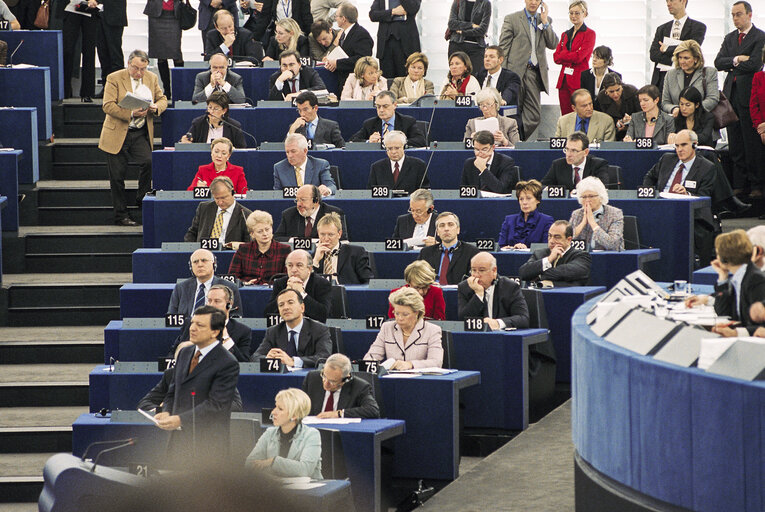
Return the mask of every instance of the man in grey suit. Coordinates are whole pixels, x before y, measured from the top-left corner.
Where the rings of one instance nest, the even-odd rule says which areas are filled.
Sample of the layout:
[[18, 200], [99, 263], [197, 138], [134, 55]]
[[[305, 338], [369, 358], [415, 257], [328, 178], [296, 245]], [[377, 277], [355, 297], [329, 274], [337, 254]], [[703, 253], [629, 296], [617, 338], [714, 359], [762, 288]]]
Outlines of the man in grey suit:
[[228, 59], [221, 53], [210, 56], [210, 69], [197, 75], [195, 79], [195, 86], [192, 98], [193, 102], [204, 102], [214, 91], [221, 91], [227, 94], [231, 103], [244, 103], [246, 99], [243, 87], [242, 77], [236, 73], [228, 71]]
[[322, 196], [328, 196], [333, 194], [338, 190], [330, 173], [328, 161], [308, 155], [308, 146], [307, 139], [302, 135], [293, 133], [286, 136], [285, 143], [285, 150], [287, 158], [276, 163], [273, 168], [274, 184], [274, 190], [280, 190], [285, 187], [301, 187], [308, 184], [317, 186]]
[[331, 144], [337, 147], [341, 148], [345, 146], [345, 142], [340, 131], [339, 124], [335, 121], [318, 117], [318, 100], [315, 94], [311, 91], [303, 91], [296, 97], [296, 104], [299, 116], [291, 125], [288, 132], [289, 134], [296, 133], [304, 136], [314, 144]]
[[578, 89], [571, 94], [571, 101], [574, 111], [559, 118], [556, 126], [555, 137], [567, 137], [577, 131], [585, 132], [590, 140], [605, 141], [615, 141], [615, 128], [613, 120], [610, 115], [599, 112], [594, 110], [593, 101], [589, 92], [585, 89]]
[[552, 27], [552, 21], [548, 16], [548, 9], [546, 4], [540, 0], [525, 0], [525, 9], [505, 16], [499, 43], [507, 59], [502, 66], [521, 76], [520, 105], [522, 105], [522, 121], [525, 139], [529, 139], [535, 131], [541, 119], [540, 93], [549, 91], [547, 62], [545, 48], [555, 49], [558, 43], [558, 38]]
[[[202, 202], [198, 207], [191, 225], [184, 237], [184, 242], [198, 242], [206, 238], [217, 238], [222, 246], [228, 246], [237, 250], [238, 245], [232, 246], [236, 242], [247, 242], [251, 240], [246, 224], [246, 218], [252, 212], [237, 202], [234, 196], [234, 188], [230, 178], [222, 175], [212, 180], [209, 188], [213, 201]], [[221, 216], [220, 225], [216, 227], [216, 222]]]
[[233, 310], [242, 311], [241, 297], [238, 288], [230, 282], [214, 275], [217, 265], [217, 260], [211, 251], [204, 249], [199, 249], [193, 252], [188, 264], [193, 276], [176, 284], [173, 290], [167, 312], [169, 314], [182, 314], [189, 318], [193, 311], [207, 303], [207, 296], [213, 285], [224, 285], [233, 291], [234, 301]]

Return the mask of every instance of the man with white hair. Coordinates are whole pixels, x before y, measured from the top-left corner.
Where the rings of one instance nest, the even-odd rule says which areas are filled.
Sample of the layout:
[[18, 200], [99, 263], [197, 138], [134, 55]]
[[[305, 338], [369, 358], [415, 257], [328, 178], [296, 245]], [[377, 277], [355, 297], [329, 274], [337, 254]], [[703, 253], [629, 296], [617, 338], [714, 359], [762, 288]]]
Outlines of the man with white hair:
[[309, 372], [304, 380], [302, 388], [311, 399], [311, 408], [310, 415], [322, 418], [379, 418], [380, 413], [378, 404], [375, 399], [371, 385], [363, 379], [355, 377], [351, 374], [352, 367], [350, 359], [345, 355], [337, 353], [330, 356], [327, 360], [322, 370]]
[[387, 158], [374, 162], [371, 167], [367, 187], [372, 190], [376, 187], [386, 187], [390, 190], [403, 190], [410, 194], [420, 188], [429, 188], [430, 184], [426, 173], [426, 165], [424, 161], [418, 158], [406, 156], [404, 151], [407, 141], [406, 135], [402, 131], [394, 130], [385, 134], [384, 141]]
[[317, 186], [322, 196], [328, 196], [333, 194], [338, 190], [330, 172], [329, 161], [308, 155], [308, 144], [305, 136], [295, 133], [290, 133], [285, 140], [285, 148], [286, 158], [276, 163], [273, 168], [274, 190], [280, 190], [285, 187], [301, 187], [308, 184]]

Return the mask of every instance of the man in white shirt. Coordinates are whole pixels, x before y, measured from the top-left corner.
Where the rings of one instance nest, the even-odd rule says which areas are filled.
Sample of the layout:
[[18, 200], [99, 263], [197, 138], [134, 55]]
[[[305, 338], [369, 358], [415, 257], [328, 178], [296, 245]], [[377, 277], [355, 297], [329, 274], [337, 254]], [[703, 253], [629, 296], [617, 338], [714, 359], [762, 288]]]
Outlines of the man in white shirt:
[[429, 189], [418, 189], [410, 195], [410, 205], [407, 213], [398, 217], [392, 238], [399, 238], [403, 240], [412, 239], [410, 245], [415, 246], [429, 246], [437, 244], [435, 219], [438, 213], [435, 209], [433, 196]]
[[246, 224], [246, 218], [252, 212], [237, 202], [234, 193], [234, 187], [231, 179], [226, 176], [217, 176], [210, 184], [209, 188], [213, 201], [200, 202], [191, 225], [184, 236], [184, 242], [197, 242], [211, 238], [218, 239], [220, 245], [235, 249], [239, 248], [237, 242], [247, 242], [251, 240]]
[[672, 59], [676, 44], [669, 45], [664, 42], [666, 37], [676, 41], [695, 40], [700, 46], [704, 42], [707, 25], [689, 18], [686, 12], [687, 0], [667, 0], [666, 2], [669, 13], [673, 16], [673, 20], [661, 25], [657, 29], [649, 50], [650, 60], [655, 63], [651, 84], [655, 85], [662, 91], [665, 74], [673, 65]]
[[215, 91], [222, 91], [227, 94], [231, 103], [244, 103], [246, 100], [243, 88], [243, 81], [241, 76], [233, 72], [228, 70], [228, 59], [222, 54], [216, 54], [210, 57], [210, 69], [198, 74], [195, 79], [195, 86], [192, 98], [192, 102], [204, 102]]
[[492, 88], [497, 89], [501, 96], [503, 105], [517, 105], [517, 113], [513, 118], [520, 123], [522, 105], [520, 104], [519, 97], [521, 85], [521, 79], [514, 71], [502, 67], [505, 57], [501, 47], [497, 45], [487, 46], [484, 55], [483, 64], [485, 68], [476, 75], [482, 89], [487, 88]]
[[167, 312], [169, 314], [183, 314], [188, 320], [194, 310], [206, 304], [207, 296], [213, 285], [221, 284], [233, 291], [233, 307], [240, 311], [242, 307], [239, 289], [229, 282], [214, 275], [217, 265], [217, 260], [211, 251], [204, 249], [199, 249], [193, 252], [189, 262], [189, 268], [193, 276], [176, 284], [173, 290]]

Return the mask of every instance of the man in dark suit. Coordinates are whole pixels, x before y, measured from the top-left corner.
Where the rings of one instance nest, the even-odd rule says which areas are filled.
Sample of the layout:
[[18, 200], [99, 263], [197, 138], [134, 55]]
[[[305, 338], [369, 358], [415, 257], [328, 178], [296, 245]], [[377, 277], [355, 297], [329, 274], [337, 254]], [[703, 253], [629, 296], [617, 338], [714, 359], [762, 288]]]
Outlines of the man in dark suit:
[[504, 105], [517, 105], [517, 114], [513, 117], [521, 126], [521, 111], [520, 96], [521, 80], [519, 75], [509, 69], [502, 67], [505, 57], [501, 47], [497, 45], [490, 45], [485, 50], [483, 63], [484, 67], [476, 76], [482, 88], [494, 88], [500, 93]]
[[264, 310], [264, 315], [279, 314], [278, 301], [278, 296], [284, 289], [292, 289], [298, 292], [304, 302], [304, 315], [318, 322], [326, 322], [331, 306], [331, 283], [326, 279], [313, 273], [313, 257], [305, 250], [295, 250], [288, 255], [285, 262], [288, 276], [275, 279], [270, 299]]
[[292, 133], [285, 138], [285, 150], [286, 158], [274, 164], [273, 169], [274, 183], [273, 190], [280, 190], [285, 187], [301, 187], [306, 184], [317, 186], [320, 196], [328, 196], [333, 194], [337, 191], [337, 187], [331, 175], [329, 161], [308, 155], [308, 144], [306, 139], [303, 135]]
[[[198, 7], [198, 27], [201, 33], [203, 47], [207, 48], [207, 41], [206, 36], [209, 31], [215, 32], [215, 25], [213, 16], [221, 10], [225, 10], [229, 12], [234, 21], [231, 28], [238, 26], [238, 12], [236, 0], [200, 0]], [[208, 53], [206, 49], [204, 53]]]
[[324, 59], [325, 66], [329, 71], [338, 73], [338, 86], [341, 91], [348, 76], [354, 70], [356, 62], [362, 56], [371, 56], [374, 43], [370, 34], [365, 28], [358, 24], [358, 9], [352, 4], [347, 2], [340, 5], [335, 14], [335, 22], [342, 31], [337, 43], [349, 57], [340, 59]]
[[217, 217], [223, 213], [222, 224], [219, 229], [220, 233], [218, 237], [222, 245], [231, 245], [231, 242], [249, 242], [250, 238], [246, 223], [246, 218], [252, 212], [237, 202], [234, 196], [234, 185], [227, 176], [219, 176], [210, 183], [210, 194], [214, 201], [200, 202], [191, 225], [184, 236], [184, 242], [198, 242], [204, 239], [212, 237]]
[[759, 136], [753, 125], [749, 107], [754, 74], [763, 68], [762, 51], [765, 41], [765, 33], [752, 24], [752, 8], [748, 2], [738, 1], [732, 5], [731, 13], [735, 30], [726, 35], [715, 59], [716, 70], [728, 72], [722, 89], [739, 118], [739, 122], [728, 125], [727, 130], [731, 158], [734, 164], [733, 185], [735, 192], [743, 192], [746, 188], [750, 188], [752, 197], [761, 197], [764, 177], [760, 175], [758, 168], [765, 157], [762, 151], [762, 144]]
[[590, 176], [598, 177], [607, 187], [609, 184], [608, 161], [597, 157], [589, 157], [589, 139], [584, 132], [577, 131], [568, 136], [565, 150], [566, 156], [553, 161], [550, 168], [541, 181], [543, 186], [562, 186], [569, 190], [573, 190], [580, 180]]
[[661, 69], [659, 65], [673, 67], [672, 59], [674, 51], [677, 46], [664, 44], [664, 38], [669, 38], [682, 41], [695, 40], [700, 46], [704, 42], [706, 30], [706, 25], [698, 21], [688, 18], [686, 12], [687, 0], [667, 0], [667, 6], [669, 13], [673, 16], [673, 20], [661, 25], [657, 29], [649, 51], [650, 60], [655, 63], [651, 83], [659, 88], [659, 92], [663, 90], [663, 84], [667, 69]]
[[168, 453], [170, 464], [185, 467], [189, 464], [209, 464], [222, 463], [228, 454], [230, 413], [239, 374], [239, 363], [221, 344], [225, 321], [225, 315], [211, 306], [203, 306], [195, 311], [191, 319], [190, 338], [195, 347], [185, 347], [179, 353], [172, 382], [164, 401], [163, 411], [155, 415], [159, 428], [171, 431]]
[[269, 79], [269, 100], [276, 101], [282, 100], [290, 101], [297, 96], [301, 91], [310, 90], [319, 90], [326, 89], [326, 86], [316, 70], [311, 67], [302, 66], [300, 62], [300, 54], [296, 51], [288, 51], [281, 52], [279, 58], [280, 66], [280, 70], [272, 74]]
[[460, 186], [470, 186], [475, 187], [479, 190], [503, 194], [511, 193], [517, 182], [517, 175], [514, 169], [514, 160], [509, 156], [494, 151], [494, 137], [491, 132], [483, 130], [473, 134], [473, 148], [475, 156], [466, 160], [463, 167]]
[[304, 316], [305, 307], [303, 298], [297, 290], [292, 288], [282, 290], [277, 297], [277, 306], [282, 322], [268, 329], [261, 344], [252, 356], [252, 361], [258, 361], [263, 358], [279, 358], [286, 366], [298, 368], [314, 367], [331, 354], [331, 341], [328, 328], [324, 324]]
[[[716, 180], [716, 171], [713, 163], [695, 153], [698, 142], [697, 136], [694, 131], [682, 130], [676, 134], [675, 143], [675, 153], [665, 154], [660, 159], [648, 172], [644, 178], [643, 185], [656, 188], [660, 192], [670, 192], [683, 195], [706, 196], [710, 197], [713, 193]], [[696, 252], [704, 266], [708, 265], [713, 256], [714, 235], [718, 222], [713, 218], [710, 206], [694, 210], [694, 243]]]
[[388, 158], [377, 161], [371, 165], [367, 188], [371, 190], [375, 187], [386, 187], [390, 190], [403, 190], [410, 194], [421, 187], [429, 188], [430, 184], [426, 172], [426, 165], [424, 161], [415, 157], [407, 157], [404, 150], [407, 142], [407, 136], [402, 132], [394, 130], [387, 133], [384, 138], [385, 148]]
[[471, 258], [470, 277], [458, 284], [458, 318], [462, 320], [467, 317], [480, 317], [493, 330], [503, 329], [507, 327], [525, 328], [529, 327], [529, 314], [526, 302], [521, 292], [520, 286], [513, 281], [503, 276], [498, 277], [496, 259], [489, 252], [480, 252]]
[[409, 244], [416, 246], [430, 246], [437, 243], [436, 234], [436, 217], [439, 215], [434, 206], [434, 199], [430, 190], [426, 189], [418, 189], [410, 195], [410, 200], [409, 213], [402, 215], [397, 218], [396, 224], [392, 238], [408, 239], [415, 238], [417, 243]]
[[194, 276], [178, 283], [174, 287], [168, 307], [167, 314], [183, 314], [188, 320], [195, 309], [206, 304], [208, 295], [213, 285], [223, 285], [229, 288], [234, 294], [234, 309], [242, 311], [241, 297], [238, 288], [230, 282], [214, 275], [217, 265], [217, 261], [213, 253], [205, 249], [198, 249], [192, 253], [189, 262], [189, 268]]
[[337, 213], [331, 212], [321, 218], [317, 223], [317, 229], [319, 240], [313, 259], [315, 265], [314, 272], [323, 275], [332, 281], [336, 281], [340, 284], [367, 284], [374, 276], [370, 266], [369, 255], [363, 247], [349, 244], [340, 244], [342, 232], [342, 220]]
[[296, 206], [285, 209], [282, 213], [280, 223], [274, 234], [274, 238], [278, 241], [286, 242], [295, 237], [304, 238], [318, 238], [316, 222], [329, 212], [336, 212], [341, 218], [343, 222], [342, 239], [348, 239], [348, 232], [345, 223], [345, 215], [341, 209], [323, 202], [318, 188], [314, 185], [304, 185], [298, 189], [295, 200]]
[[301, 91], [296, 98], [296, 104], [299, 116], [290, 126], [288, 133], [294, 133], [301, 134], [314, 144], [330, 144], [342, 149], [345, 145], [338, 122], [318, 117], [318, 100], [315, 94], [311, 91]]
[[209, 30], [206, 35], [204, 48], [205, 52], [204, 59], [209, 60], [212, 55], [220, 53], [234, 61], [255, 59], [256, 62], [261, 62], [264, 56], [263, 46], [254, 40], [252, 32], [245, 28], [236, 28], [234, 18], [228, 10], [217, 10], [213, 16], [214, 30]]
[[[123, 32], [128, 23], [127, 16], [127, 0], [111, 0], [99, 2], [103, 7], [100, 17], [101, 29], [98, 33], [97, 44], [97, 53], [101, 68], [101, 83], [105, 85], [107, 76], [113, 72], [124, 68], [124, 57], [122, 46]], [[104, 97], [102, 92], [100, 97]]]
[[519, 277], [525, 281], [541, 281], [544, 286], [562, 287], [573, 286], [585, 286], [589, 280], [591, 264], [591, 256], [586, 252], [575, 249], [570, 245], [573, 238], [573, 228], [566, 220], [557, 220], [550, 226], [548, 233], [548, 248], [534, 251], [528, 261], [519, 268]]
[[[250, 362], [252, 329], [230, 317], [230, 313], [235, 311], [234, 292], [231, 287], [220, 284], [213, 284], [207, 294], [206, 305], [214, 307], [226, 315], [226, 320], [222, 342], [225, 349], [232, 353], [239, 362]], [[190, 322], [185, 322], [180, 334], [176, 339], [169, 353], [174, 354], [178, 346], [189, 339]]]
[[371, 385], [363, 379], [354, 377], [351, 373], [352, 367], [350, 359], [345, 355], [337, 353], [329, 356], [322, 371], [310, 371], [304, 379], [302, 387], [311, 400], [311, 409], [309, 415], [321, 418], [379, 418], [380, 414], [378, 403], [375, 399]]
[[[260, 10], [254, 9], [251, 0], [240, 0], [240, 4], [242, 8], [243, 14], [252, 13], [243, 26], [252, 31], [256, 40], [261, 41], [267, 46], [267, 37], [273, 37], [273, 28], [271, 22], [276, 20], [277, 16], [277, 9], [284, 9], [284, 3], [279, 0], [264, 0], [261, 2], [262, 6]], [[311, 13], [311, 9], [310, 0], [292, 0], [287, 5], [291, 5], [291, 11], [287, 16], [297, 21], [302, 33], [308, 34], [313, 20]]]
[[209, 61], [210, 69], [196, 75], [194, 91], [192, 97], [192, 101], [199, 102], [203, 102], [207, 100], [213, 92], [221, 91], [226, 93], [231, 103], [244, 103], [246, 100], [243, 85], [243, 81], [241, 76], [228, 69], [228, 60], [221, 52], [210, 57]]
[[407, 70], [405, 65], [408, 56], [415, 52], [419, 52], [421, 48], [418, 28], [416, 24], [416, 15], [420, 8], [421, 0], [400, 0], [396, 6], [391, 9], [387, 0], [374, 0], [370, 8], [369, 16], [371, 21], [380, 23], [377, 30], [377, 57], [380, 61], [382, 74], [386, 77], [393, 77], [406, 76]]
[[409, 147], [427, 147], [425, 135], [416, 124], [416, 118], [396, 113], [397, 102], [395, 94], [389, 91], [382, 91], [374, 98], [378, 116], [365, 120], [360, 130], [352, 136], [351, 141], [360, 142], [380, 143], [388, 132], [396, 130], [402, 132], [406, 135]]
[[436, 271], [440, 285], [455, 285], [460, 283], [469, 272], [471, 258], [479, 252], [474, 245], [460, 241], [458, 237], [460, 230], [459, 218], [453, 212], [443, 212], [436, 218], [436, 227], [437, 233], [441, 240], [440, 244], [428, 246], [421, 250], [418, 259], [427, 261]]

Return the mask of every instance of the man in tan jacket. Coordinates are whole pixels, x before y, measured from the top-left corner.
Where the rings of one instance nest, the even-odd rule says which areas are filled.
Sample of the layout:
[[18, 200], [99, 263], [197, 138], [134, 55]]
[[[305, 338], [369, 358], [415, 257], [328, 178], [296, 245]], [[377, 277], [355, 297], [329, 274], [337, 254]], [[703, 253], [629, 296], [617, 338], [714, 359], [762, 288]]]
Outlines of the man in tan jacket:
[[[161, 114], [167, 107], [167, 100], [159, 86], [157, 76], [147, 70], [149, 59], [147, 54], [140, 50], [134, 50], [129, 56], [127, 68], [109, 74], [104, 90], [103, 109], [106, 115], [99, 141], [99, 148], [106, 153], [107, 164], [110, 180], [111, 193], [115, 216], [115, 224], [123, 226], [134, 226], [138, 224], [128, 216], [124, 182], [129, 158], [140, 165], [138, 189], [136, 196], [136, 204], [140, 205], [144, 196], [151, 188], [152, 175], [151, 162], [151, 154], [153, 146], [153, 118]], [[151, 102], [148, 108], [131, 110], [118, 106], [129, 92]]]

